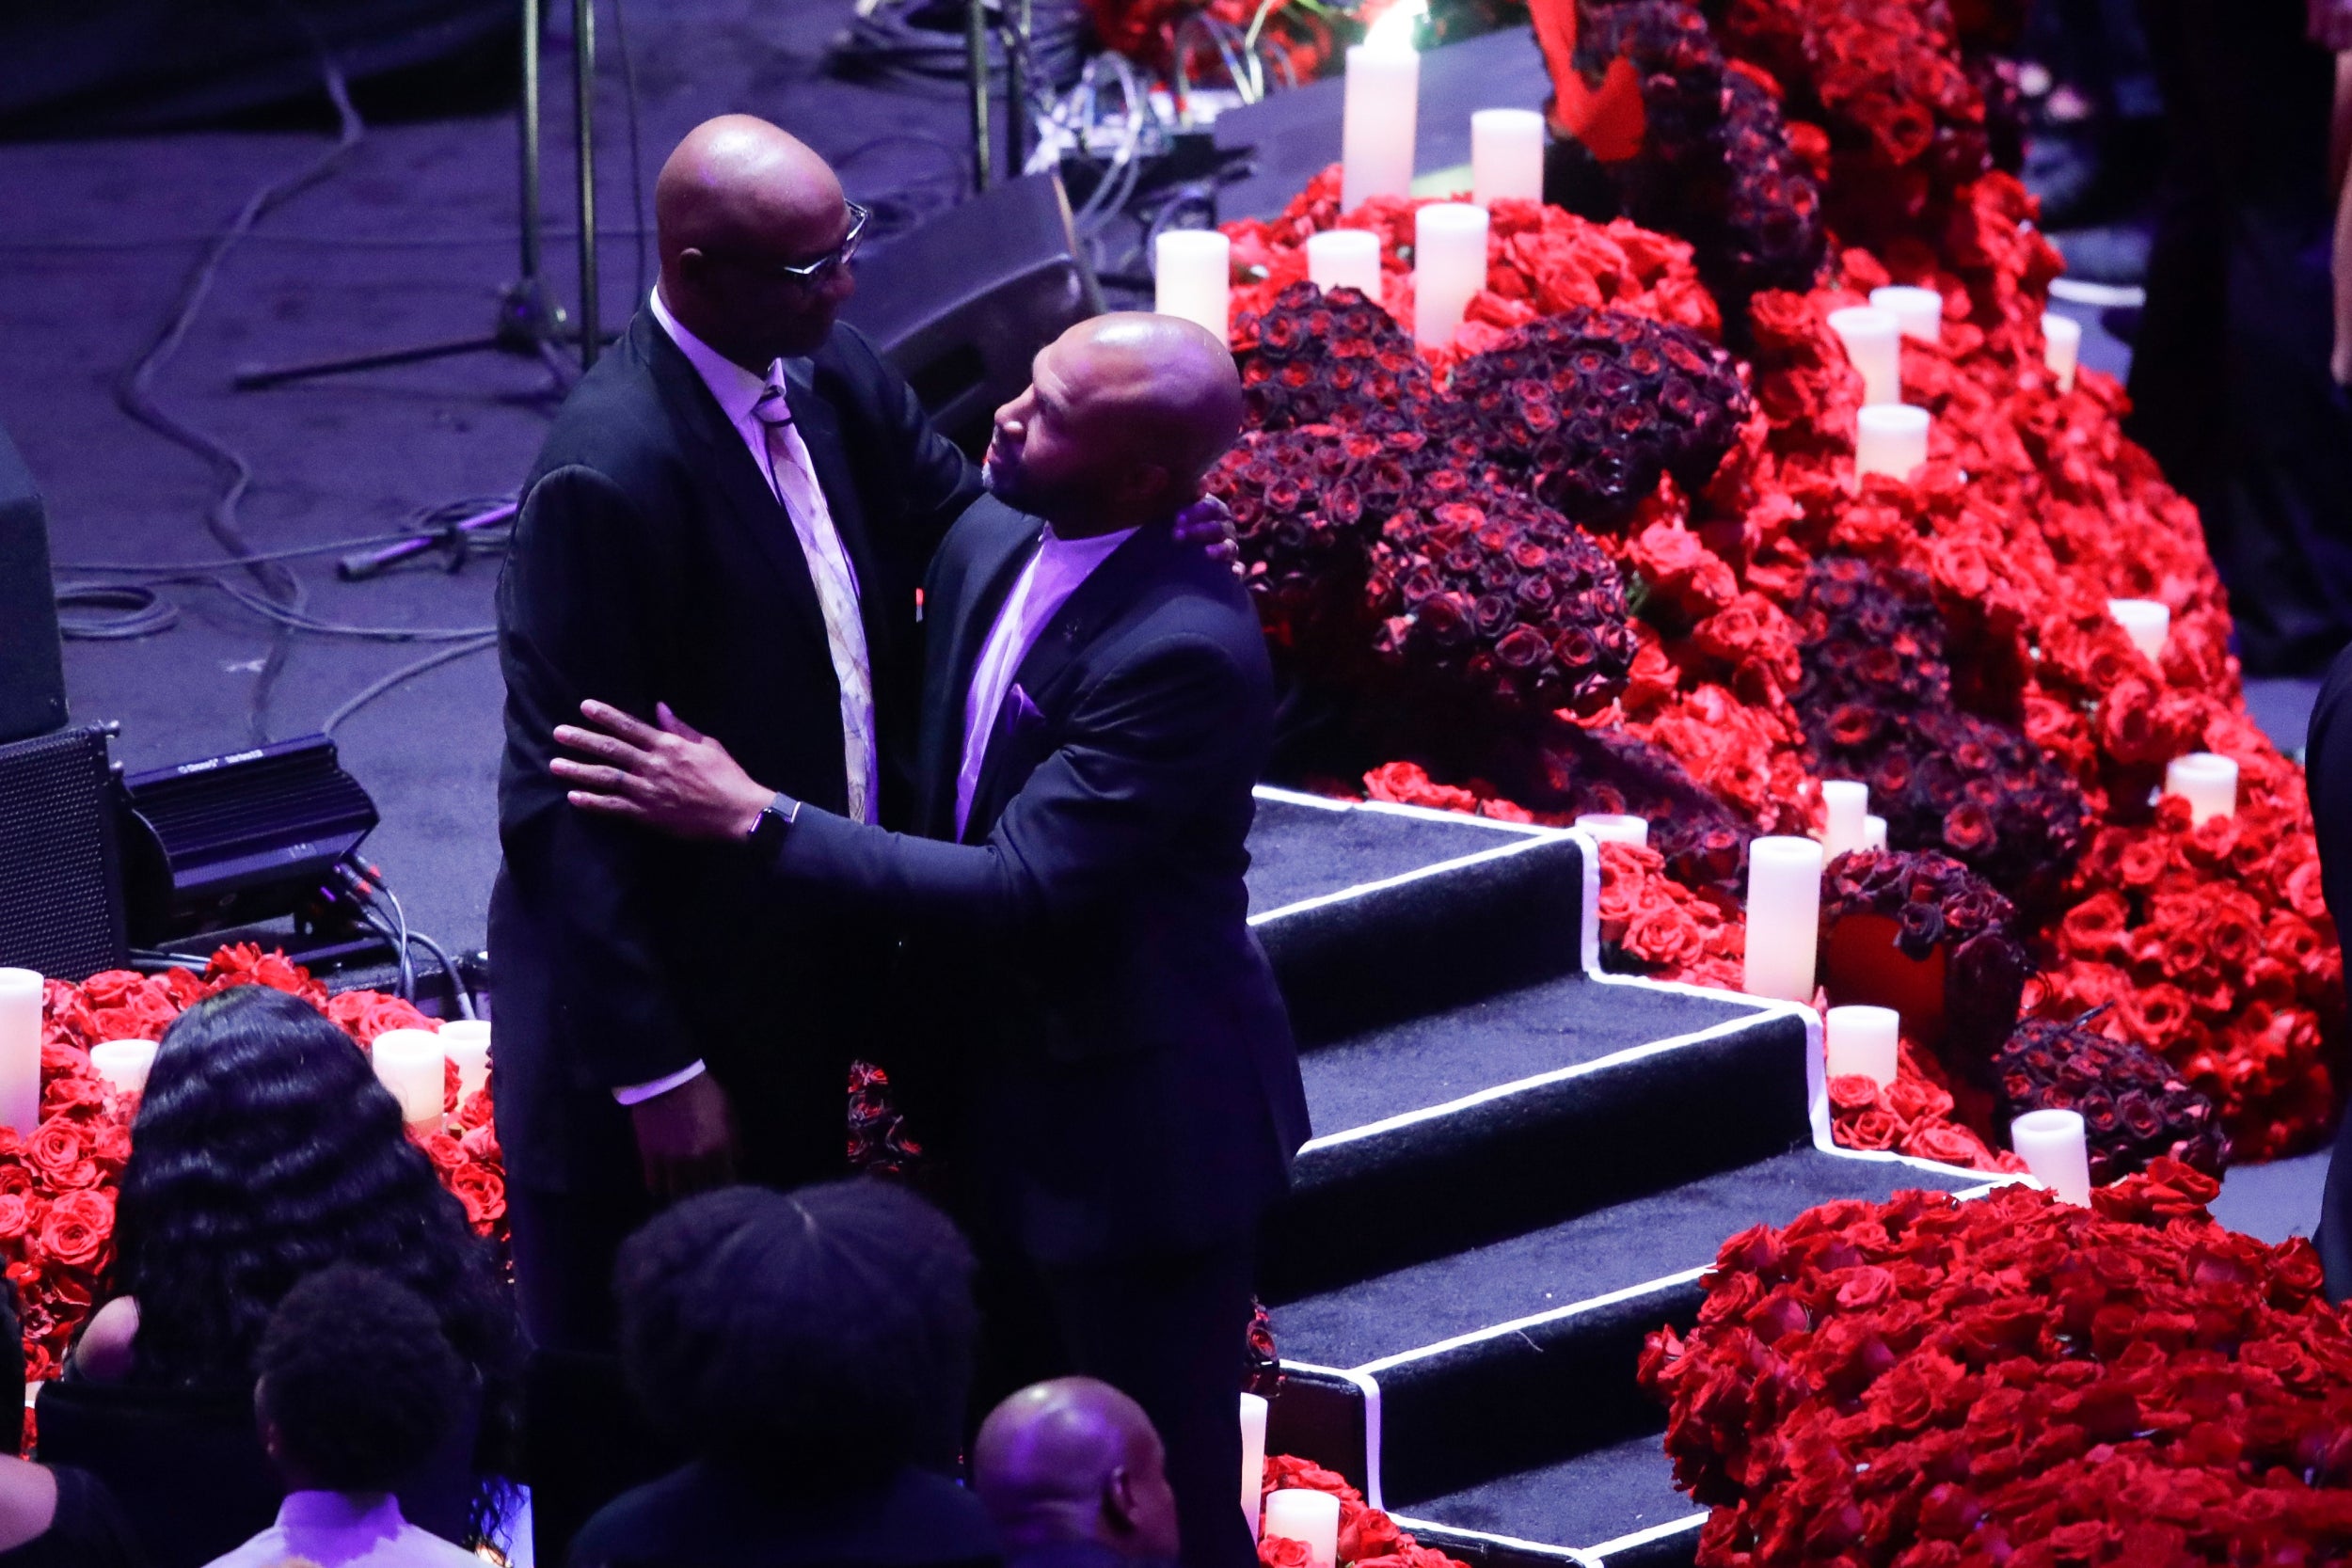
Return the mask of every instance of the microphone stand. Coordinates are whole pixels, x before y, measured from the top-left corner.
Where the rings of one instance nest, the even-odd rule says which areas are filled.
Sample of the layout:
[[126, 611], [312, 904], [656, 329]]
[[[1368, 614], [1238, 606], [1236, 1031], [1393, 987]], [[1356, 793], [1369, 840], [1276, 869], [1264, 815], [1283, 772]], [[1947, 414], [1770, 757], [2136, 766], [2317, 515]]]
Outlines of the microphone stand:
[[582, 325], [578, 332], [567, 326], [562, 308], [548, 305], [541, 276], [541, 152], [540, 118], [542, 0], [521, 0], [521, 99], [518, 111], [521, 214], [518, 277], [501, 289], [490, 333], [394, 347], [331, 358], [242, 370], [231, 380], [236, 390], [256, 390], [320, 377], [495, 351], [541, 359], [561, 385], [572, 373], [557, 345], [579, 341], [582, 370], [595, 359], [596, 338], [592, 106], [594, 64], [592, 0], [573, 0], [579, 102], [577, 115], [581, 197]]

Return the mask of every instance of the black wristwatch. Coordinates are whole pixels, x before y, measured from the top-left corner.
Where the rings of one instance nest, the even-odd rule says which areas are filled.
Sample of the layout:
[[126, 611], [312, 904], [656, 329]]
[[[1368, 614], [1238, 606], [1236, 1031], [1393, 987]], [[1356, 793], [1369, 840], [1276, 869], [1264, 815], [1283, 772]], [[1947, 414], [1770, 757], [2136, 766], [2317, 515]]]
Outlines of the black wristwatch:
[[771, 859], [777, 853], [797, 811], [799, 802], [778, 794], [758, 815], [744, 842], [752, 853], [762, 860]]

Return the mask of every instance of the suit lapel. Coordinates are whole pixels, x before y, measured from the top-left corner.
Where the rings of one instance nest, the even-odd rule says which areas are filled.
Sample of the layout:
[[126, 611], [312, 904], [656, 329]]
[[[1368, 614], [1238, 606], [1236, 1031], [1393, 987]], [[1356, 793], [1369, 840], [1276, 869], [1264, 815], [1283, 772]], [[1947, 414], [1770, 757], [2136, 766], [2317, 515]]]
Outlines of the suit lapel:
[[795, 611], [788, 619], [831, 663], [821, 610], [806, 558], [788, 515], [776, 499], [751, 451], [692, 365], [648, 310], [642, 310], [632, 330], [642, 335], [647, 357], [666, 403], [680, 415], [679, 426], [697, 449], [700, 471], [710, 479], [728, 505], [726, 509], [773, 568]]
[[[1046, 717], [1048, 729], [1057, 713], [1061, 689], [1083, 652], [1133, 603], [1145, 585], [1161, 571], [1166, 554], [1177, 547], [1165, 526], [1145, 526], [1095, 569], [1046, 624], [1020, 665], [1013, 683]], [[1023, 763], [1025, 747], [996, 742], [1009, 739], [1001, 712], [975, 789], [965, 840], [984, 839], [1006, 803], [1020, 790], [1033, 763]], [[1007, 707], [1011, 705], [1011, 688], [1008, 688]]]
[[995, 523], [975, 547], [952, 602], [935, 608], [941, 613], [930, 635], [944, 639], [944, 655], [931, 658], [925, 689], [924, 735], [929, 738], [922, 830], [931, 837], [951, 837], [957, 777], [961, 769], [965, 704], [982, 647], [1024, 564], [1033, 553], [1043, 526], [1038, 519], [1009, 510], [984, 506], [966, 515], [969, 523], [986, 517]]

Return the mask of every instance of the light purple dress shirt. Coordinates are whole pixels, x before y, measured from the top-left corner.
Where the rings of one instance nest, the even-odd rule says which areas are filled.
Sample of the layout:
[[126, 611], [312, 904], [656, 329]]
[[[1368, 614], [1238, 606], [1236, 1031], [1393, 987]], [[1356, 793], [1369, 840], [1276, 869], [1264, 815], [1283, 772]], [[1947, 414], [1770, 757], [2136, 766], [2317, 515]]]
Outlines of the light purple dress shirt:
[[283, 1501], [275, 1524], [234, 1550], [214, 1560], [207, 1568], [272, 1568], [296, 1559], [325, 1568], [482, 1568], [480, 1558], [404, 1520], [396, 1498], [389, 1495], [303, 1491], [290, 1494]]
[[961, 758], [957, 785], [956, 828], [959, 840], [963, 836], [992, 733], [1018, 669], [1046, 625], [1100, 564], [1137, 531], [1131, 529], [1077, 540], [1062, 540], [1047, 526], [1037, 551], [1025, 567], [999, 611], [975, 668], [965, 707]]

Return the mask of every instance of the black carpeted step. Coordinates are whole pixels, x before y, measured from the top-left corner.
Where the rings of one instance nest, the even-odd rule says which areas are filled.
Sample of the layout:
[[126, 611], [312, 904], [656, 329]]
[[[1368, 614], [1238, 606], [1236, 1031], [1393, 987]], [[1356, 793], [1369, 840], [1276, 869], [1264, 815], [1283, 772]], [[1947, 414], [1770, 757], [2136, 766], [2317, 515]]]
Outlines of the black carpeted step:
[[1260, 788], [1258, 822], [1251, 834], [1251, 924], [1276, 969], [1298, 1041], [1309, 1052], [1359, 1031], [1445, 1009], [1545, 978], [1581, 971], [1588, 870], [1581, 842], [1563, 832], [1389, 805], [1322, 802]]
[[[1727, 1237], [1756, 1224], [1785, 1225], [1809, 1207], [1841, 1198], [1883, 1199], [1905, 1186], [1951, 1191], [1979, 1184], [1973, 1177], [1808, 1149], [1790, 1151], [1497, 1243], [1274, 1309], [1275, 1335], [1284, 1356], [1367, 1372], [1381, 1388], [1383, 1495], [1400, 1507], [1602, 1448], [1654, 1427], [1659, 1411], [1632, 1380], [1644, 1336], [1664, 1323], [1692, 1323], [1702, 1297], [1694, 1279]], [[1504, 1532], [1539, 1540], [1560, 1539], [1522, 1529]]]
[[[1297, 1157], [1291, 1197], [1269, 1218], [1260, 1279], [1268, 1300], [1290, 1301], [1629, 1201], [1792, 1148], [1809, 1136], [1805, 1100], [1807, 1031], [1788, 1012], [1565, 979], [1361, 1038], [1307, 1059], [1306, 1073], [1316, 1137]], [[1645, 1023], [1697, 1024], [1677, 1037], [1640, 1038]], [[1411, 1109], [1364, 1121], [1333, 1106], [1376, 1110], [1419, 1101]], [[1650, 1276], [1635, 1275], [1614, 1279], [1611, 1289]]]
[[1256, 814], [1247, 846], [1252, 861], [1247, 876], [1251, 911], [1258, 916], [1481, 853], [1544, 833], [1521, 825], [1373, 802], [1347, 802], [1262, 785], [1256, 790]]
[[[1391, 1511], [1423, 1544], [1442, 1548], [1457, 1534], [1465, 1546], [1488, 1537], [1536, 1544], [1573, 1541], [1578, 1558], [1612, 1568], [1688, 1568], [1694, 1557], [1702, 1509], [1673, 1485], [1672, 1467], [1661, 1449], [1661, 1433], [1653, 1431], [1580, 1456], [1577, 1460], [1529, 1468], [1409, 1507], [1392, 1505]], [[1532, 1526], [1540, 1532], [1533, 1539], [1512, 1533]]]

